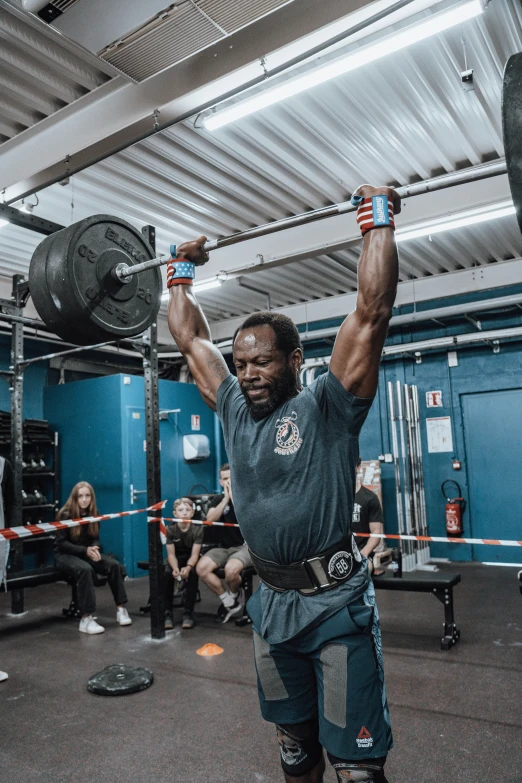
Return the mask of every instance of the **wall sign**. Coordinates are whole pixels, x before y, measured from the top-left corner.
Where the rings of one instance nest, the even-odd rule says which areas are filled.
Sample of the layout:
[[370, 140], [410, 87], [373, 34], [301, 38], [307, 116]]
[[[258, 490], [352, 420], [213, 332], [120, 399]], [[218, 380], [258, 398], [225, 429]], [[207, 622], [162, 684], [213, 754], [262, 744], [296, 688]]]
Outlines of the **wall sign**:
[[200, 415], [191, 415], [191, 429], [194, 431], [199, 431], [200, 429]]
[[430, 391], [426, 392], [426, 404], [428, 408], [439, 407], [443, 407], [442, 396], [442, 390], [436, 391]]
[[428, 453], [453, 452], [453, 446], [451, 424], [451, 418], [447, 416], [445, 417], [427, 418], [426, 421], [428, 448]]

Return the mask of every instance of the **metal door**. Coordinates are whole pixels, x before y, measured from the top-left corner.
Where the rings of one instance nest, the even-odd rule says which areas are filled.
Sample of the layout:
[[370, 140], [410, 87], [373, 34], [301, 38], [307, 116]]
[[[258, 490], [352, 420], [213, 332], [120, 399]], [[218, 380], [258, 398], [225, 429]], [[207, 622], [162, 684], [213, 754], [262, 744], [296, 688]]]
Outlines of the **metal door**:
[[[128, 500], [126, 506], [130, 509], [142, 508], [147, 506], [147, 496], [145, 448], [145, 414], [143, 408], [134, 408], [128, 407], [126, 411], [127, 415], [127, 442], [126, 446], [128, 473]], [[126, 564], [129, 576], [142, 576], [146, 573], [137, 567], [138, 560], [148, 560], [148, 532], [146, 514], [141, 514], [127, 518], [127, 528], [129, 537], [126, 551], [130, 551], [130, 558], [131, 562]]]
[[[462, 395], [462, 403], [468, 471], [469, 509], [472, 538], [522, 540], [522, 472], [520, 461], [522, 438], [522, 389]], [[522, 563], [522, 547], [509, 547], [474, 545], [473, 557], [476, 561]]]

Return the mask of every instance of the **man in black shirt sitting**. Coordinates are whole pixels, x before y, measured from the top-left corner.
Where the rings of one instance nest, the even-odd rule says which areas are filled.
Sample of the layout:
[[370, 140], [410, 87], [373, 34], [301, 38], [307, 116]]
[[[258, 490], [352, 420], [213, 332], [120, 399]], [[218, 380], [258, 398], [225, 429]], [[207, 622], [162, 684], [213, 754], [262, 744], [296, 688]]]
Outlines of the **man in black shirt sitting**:
[[368, 537], [357, 535], [358, 533], [383, 534], [383, 511], [378, 496], [373, 492], [362, 485], [360, 473], [361, 460], [359, 456], [357, 467], [355, 500], [352, 519], [352, 531], [355, 536], [356, 544], [363, 555], [367, 557], [371, 574], [373, 570], [373, 553], [382, 539], [375, 536]]
[[[197, 574], [213, 592], [220, 597], [221, 602], [216, 617], [217, 622], [226, 623], [232, 616], [241, 612], [243, 608], [240, 593], [242, 578], [242, 572], [245, 567], [253, 565], [248, 549], [238, 527], [233, 527], [216, 528], [221, 546], [209, 550], [200, 560], [197, 566]], [[233, 505], [229, 464], [223, 464], [220, 469], [220, 484], [223, 488], [223, 493], [214, 497], [210, 504], [207, 514], [207, 520], [214, 522], [237, 523]], [[214, 572], [219, 568], [224, 568], [226, 588], [224, 588], [221, 580]]]

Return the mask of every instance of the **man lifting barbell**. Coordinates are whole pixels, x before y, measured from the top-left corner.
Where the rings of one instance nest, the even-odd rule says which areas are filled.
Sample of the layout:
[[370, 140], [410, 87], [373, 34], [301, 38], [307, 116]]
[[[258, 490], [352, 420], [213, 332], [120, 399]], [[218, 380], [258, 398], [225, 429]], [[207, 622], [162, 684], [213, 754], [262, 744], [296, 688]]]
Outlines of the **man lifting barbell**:
[[[256, 313], [246, 319], [234, 334], [233, 355], [237, 379], [230, 372], [220, 351], [213, 345], [207, 321], [192, 292], [194, 269], [208, 261], [204, 236], [179, 246], [176, 259], [168, 265], [169, 329], [185, 358], [204, 399], [221, 419], [235, 490], [236, 514], [262, 583], [247, 605], [254, 629], [254, 645], [261, 710], [265, 719], [276, 724], [285, 781], [321, 783], [324, 772], [324, 747], [340, 781], [386, 781], [382, 767], [393, 743], [385, 692], [378, 616], [366, 559], [361, 557], [350, 532], [354, 495], [354, 481], [358, 452], [358, 436], [377, 389], [380, 360], [397, 288], [398, 262], [394, 233], [394, 213], [400, 212], [400, 199], [395, 190], [364, 185], [355, 192], [352, 202], [358, 207], [357, 220], [364, 237], [358, 272], [357, 309], [347, 317], [340, 328], [332, 354], [329, 371], [302, 390], [298, 376], [303, 356], [298, 330], [290, 319], [278, 313]], [[273, 514], [273, 497], [278, 498], [278, 514]]]

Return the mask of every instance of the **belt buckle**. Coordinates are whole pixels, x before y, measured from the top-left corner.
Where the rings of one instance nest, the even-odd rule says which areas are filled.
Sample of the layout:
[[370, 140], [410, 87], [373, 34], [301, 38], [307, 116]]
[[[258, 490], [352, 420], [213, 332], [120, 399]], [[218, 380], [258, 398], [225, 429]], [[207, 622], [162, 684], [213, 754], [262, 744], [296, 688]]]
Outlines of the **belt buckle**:
[[307, 595], [330, 589], [350, 578], [354, 571], [355, 564], [353, 555], [346, 551], [342, 550], [332, 554], [328, 560], [323, 556], [320, 556], [308, 559], [304, 563], [314, 587], [300, 590], [300, 592]]
[[[305, 561], [305, 567], [313, 583], [315, 583], [313, 588], [311, 588], [310, 592], [317, 592], [332, 586], [333, 581], [329, 576], [324, 566], [324, 558], [320, 556], [318, 557], [311, 558]], [[307, 588], [306, 592], [309, 592]]]

